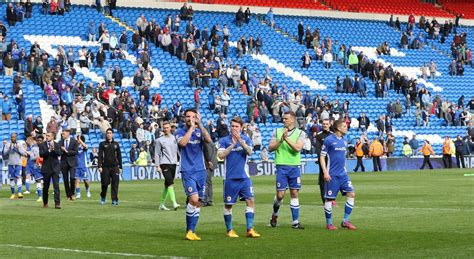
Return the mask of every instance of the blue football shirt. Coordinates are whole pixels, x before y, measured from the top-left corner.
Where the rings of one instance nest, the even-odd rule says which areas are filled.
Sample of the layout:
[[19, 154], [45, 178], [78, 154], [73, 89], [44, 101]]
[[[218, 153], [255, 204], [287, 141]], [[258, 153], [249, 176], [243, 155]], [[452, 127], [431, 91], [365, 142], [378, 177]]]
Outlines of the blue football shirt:
[[78, 152], [76, 156], [78, 164], [77, 163], [77, 168], [85, 169], [86, 167], [86, 154], [87, 149], [80, 146], [78, 149]]
[[[237, 143], [229, 154], [226, 158], [224, 162], [226, 171], [224, 179], [236, 179], [249, 178], [249, 172], [247, 162], [248, 157], [246, 152], [243, 148], [240, 143]], [[226, 136], [219, 141], [219, 151], [223, 151], [232, 145], [232, 136]], [[244, 142], [253, 149], [253, 144], [249, 137], [241, 133], [241, 137]]]
[[338, 138], [335, 134], [332, 134], [326, 138], [323, 143], [321, 154], [321, 156], [326, 156], [328, 159], [327, 165], [329, 176], [338, 176], [347, 175], [347, 171], [345, 167], [346, 159], [347, 145], [348, 145], [347, 141], [345, 137]]
[[[179, 146], [180, 156], [180, 171], [185, 172], [190, 172], [201, 171], [205, 170], [204, 161], [203, 150], [203, 146], [202, 142], [204, 141], [202, 133], [200, 129], [196, 128], [193, 132], [189, 141], [187, 145], [184, 147]], [[176, 134], [178, 142], [185, 136], [188, 130], [186, 127], [184, 127], [177, 130]]]

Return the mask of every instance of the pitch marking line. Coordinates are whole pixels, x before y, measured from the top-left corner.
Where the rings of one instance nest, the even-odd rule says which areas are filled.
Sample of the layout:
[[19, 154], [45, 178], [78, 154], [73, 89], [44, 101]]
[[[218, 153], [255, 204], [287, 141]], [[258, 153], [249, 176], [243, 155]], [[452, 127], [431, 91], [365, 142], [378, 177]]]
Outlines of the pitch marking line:
[[38, 246], [40, 247], [32, 246], [28, 246], [12, 244], [0, 244], [0, 246], [10, 247], [14, 248], [31, 249], [44, 250], [48, 250], [66, 252], [83, 253], [88, 254], [107, 255], [114, 256], [133, 257], [154, 258], [177, 258], [179, 257], [164, 256], [160, 256], [145, 254], [122, 253], [112, 252], [102, 251], [84, 250], [76, 249], [60, 248], [50, 247]]

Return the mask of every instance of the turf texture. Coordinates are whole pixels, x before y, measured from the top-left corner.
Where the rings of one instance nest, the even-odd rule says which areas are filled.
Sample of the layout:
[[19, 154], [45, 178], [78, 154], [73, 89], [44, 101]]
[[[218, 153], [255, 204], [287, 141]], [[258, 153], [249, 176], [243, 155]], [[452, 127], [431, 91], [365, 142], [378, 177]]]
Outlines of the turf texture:
[[[149, 257], [252, 258], [287, 257], [295, 258], [338, 257], [468, 257], [474, 256], [474, 178], [463, 176], [471, 170], [450, 170], [359, 173], [349, 175], [356, 190], [356, 201], [351, 220], [359, 229], [352, 231], [339, 229], [331, 232], [325, 229], [324, 212], [320, 201], [316, 175], [303, 175], [303, 188], [300, 194], [301, 213], [300, 220], [307, 229], [297, 231], [290, 226], [289, 192], [280, 211], [279, 226], [275, 228], [268, 227], [275, 187], [274, 178], [264, 176], [252, 178], [256, 197], [255, 229], [263, 236], [258, 239], [245, 238], [245, 203], [241, 202], [234, 206], [233, 213], [234, 228], [241, 237], [236, 239], [226, 238], [223, 218], [222, 179], [214, 178], [214, 206], [203, 208], [197, 229], [202, 241], [191, 242], [184, 240], [185, 220], [184, 208], [177, 211], [160, 211], [158, 207], [163, 185], [163, 181], [120, 182], [119, 207], [112, 207], [110, 203], [110, 189], [106, 205], [99, 205], [99, 183], [92, 183], [92, 197], [86, 199], [83, 186], [83, 198], [74, 202], [66, 201], [62, 190], [62, 210], [43, 209], [33, 193], [20, 200], [10, 200], [9, 186], [4, 185], [0, 193], [0, 258], [74, 258]], [[333, 209], [333, 221], [340, 224], [343, 214], [345, 198], [338, 196], [338, 206]], [[176, 180], [175, 186], [178, 202], [184, 207], [184, 194], [180, 180]], [[50, 204], [54, 204], [51, 196]]]

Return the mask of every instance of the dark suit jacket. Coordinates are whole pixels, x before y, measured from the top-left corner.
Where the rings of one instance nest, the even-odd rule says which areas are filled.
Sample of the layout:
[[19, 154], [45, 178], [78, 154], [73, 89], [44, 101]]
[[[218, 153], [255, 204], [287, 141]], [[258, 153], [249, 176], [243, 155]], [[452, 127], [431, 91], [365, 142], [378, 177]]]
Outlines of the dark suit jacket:
[[[211, 143], [204, 142], [203, 145], [203, 151], [206, 164], [206, 168], [209, 169], [215, 170], [216, 169], [218, 165], [217, 154], [217, 149], [214, 143], [211, 142]], [[208, 161], [212, 162], [213, 166], [210, 168], [208, 168], [207, 162], [210, 162]]]
[[[64, 166], [77, 167], [77, 160], [76, 156], [78, 152], [78, 144], [77, 140], [72, 137], [70, 137], [69, 146], [68, 144], [67, 154], [66, 152], [62, 152], [61, 159], [61, 166]], [[60, 147], [65, 147], [65, 144], [63, 138], [59, 143]]]
[[43, 158], [43, 164], [41, 170], [42, 174], [60, 173], [60, 163], [59, 158], [61, 155], [61, 149], [59, 143], [54, 142], [54, 150], [50, 152], [48, 146], [46, 142], [45, 142], [39, 145], [40, 156]]

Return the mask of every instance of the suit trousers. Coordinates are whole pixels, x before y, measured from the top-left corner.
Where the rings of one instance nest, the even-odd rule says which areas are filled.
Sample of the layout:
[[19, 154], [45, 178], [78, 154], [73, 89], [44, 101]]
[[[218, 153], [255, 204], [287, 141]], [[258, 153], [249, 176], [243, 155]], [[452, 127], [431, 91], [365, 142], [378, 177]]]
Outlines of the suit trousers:
[[43, 176], [44, 185], [43, 192], [43, 203], [48, 205], [49, 189], [51, 181], [52, 179], [54, 191], [54, 197], [55, 205], [59, 205], [60, 203], [60, 197], [59, 178], [59, 174], [57, 173], [44, 173]]
[[204, 201], [205, 203], [212, 202], [213, 202], [213, 186], [212, 179], [214, 175], [214, 170], [206, 169], [207, 176], [206, 179], [205, 196]]
[[63, 162], [62, 164], [61, 162], [61, 169], [63, 177], [63, 180], [65, 188], [66, 196], [69, 198], [75, 195], [75, 174], [76, 168], [74, 167], [69, 166], [67, 163]]
[[119, 172], [119, 168], [117, 167], [104, 167], [102, 168], [101, 179], [101, 191], [100, 195], [102, 199], [105, 199], [107, 194], [108, 187], [111, 183], [111, 197], [112, 201], [118, 201], [119, 180], [120, 180]]

